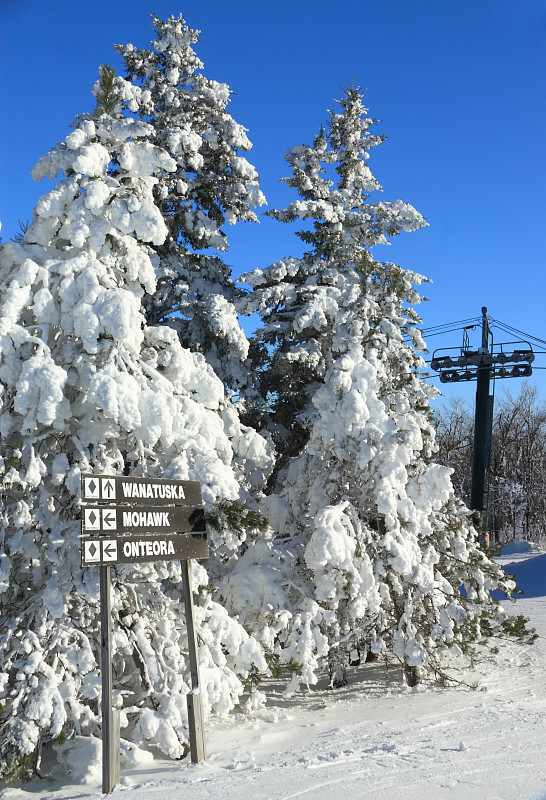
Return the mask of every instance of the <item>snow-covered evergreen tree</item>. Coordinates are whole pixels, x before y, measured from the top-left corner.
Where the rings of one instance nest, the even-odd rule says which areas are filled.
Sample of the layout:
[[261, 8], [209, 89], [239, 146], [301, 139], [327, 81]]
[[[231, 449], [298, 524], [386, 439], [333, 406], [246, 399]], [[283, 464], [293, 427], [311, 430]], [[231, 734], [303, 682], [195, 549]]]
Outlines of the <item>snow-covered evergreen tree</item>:
[[368, 167], [369, 151], [385, 139], [369, 131], [375, 122], [365, 115], [359, 89], [348, 89], [340, 101], [342, 113], [331, 114], [328, 131], [321, 129], [312, 144], [293, 147], [285, 157], [293, 173], [282, 181], [298, 190], [301, 199], [293, 202], [285, 209], [267, 212], [270, 216], [284, 222], [299, 220], [313, 221], [296, 234], [313, 248], [300, 259], [288, 258], [269, 267], [243, 276], [255, 291], [240, 305], [243, 311], [260, 310], [264, 324], [253, 343], [254, 358], [260, 371], [259, 392], [264, 403], [272, 409], [270, 421], [285, 460], [301, 451], [308, 435], [307, 411], [311, 409], [311, 396], [324, 379], [333, 357], [344, 351], [345, 332], [340, 317], [360, 297], [360, 280], [354, 269], [361, 271], [370, 260], [369, 249], [404, 231], [416, 230], [427, 223], [412, 206], [400, 201], [370, 201], [370, 194], [382, 189]]
[[124, 60], [128, 78], [124, 90], [131, 109], [153, 126], [153, 142], [174, 157], [176, 168], [159, 170], [153, 192], [169, 233], [158, 250], [160, 261], [156, 293], [145, 305], [149, 322], [170, 324], [178, 333], [183, 346], [202, 353], [229, 388], [237, 390], [248, 381], [245, 363], [249, 343], [238, 322], [234, 301], [240, 294], [221, 255], [228, 247], [224, 226], [257, 219], [253, 208], [264, 203], [256, 171], [242, 154], [252, 147], [245, 130], [227, 111], [231, 93], [228, 86], [205, 77], [200, 71], [204, 67], [192, 48], [201, 33], [188, 27], [181, 15], [163, 21], [152, 14], [156, 36], [151, 49], [143, 50], [130, 45], [117, 45]]
[[[174, 329], [147, 323], [143, 306], [156, 291], [157, 250], [169, 233], [154, 196], [160, 175], [178, 172], [178, 162], [157, 143], [154, 127], [123, 112], [125, 84], [104, 67], [97, 88], [97, 113], [76, 118], [68, 137], [37, 162], [34, 179], [61, 174], [61, 180], [39, 200], [31, 223], [19, 242], [4, 244], [0, 250], [0, 416], [2, 517], [0, 539], [0, 777], [18, 776], [34, 767], [42, 744], [64, 736], [96, 737], [100, 731], [98, 569], [80, 567], [80, 476], [83, 471], [200, 480], [206, 509], [214, 517], [225, 503], [241, 502], [271, 457], [263, 438], [243, 427], [225, 398], [223, 385], [202, 356], [183, 348]], [[121, 709], [122, 737], [144, 747], [153, 745], [174, 759], [183, 755], [187, 731], [185, 695], [189, 689], [180, 565], [174, 561], [113, 568], [115, 706]], [[210, 578], [202, 565], [193, 570], [200, 641], [201, 683], [205, 713], [227, 713], [243, 691], [240, 676], [267, 668], [259, 644], [211, 597]], [[212, 528], [213, 569], [238, 549], [237, 534]]]
[[[399, 658], [411, 685], [428, 671], [445, 677], [444, 654], [458, 652], [507, 625], [501, 606], [488, 593], [499, 585], [510, 591], [501, 571], [480, 549], [466, 510], [454, 496], [448, 470], [429, 461], [435, 447], [429, 407], [430, 388], [417, 375], [424, 363], [415, 350], [424, 346], [416, 324], [420, 319], [411, 307], [421, 299], [414, 288], [422, 276], [373, 259], [369, 249], [403, 230], [412, 231], [426, 224], [420, 214], [404, 202], [369, 201], [370, 193], [380, 188], [367, 165], [368, 150], [382, 139], [369, 133], [372, 122], [365, 114], [359, 89], [349, 88], [341, 100], [341, 113], [331, 113], [328, 131], [321, 131], [312, 145], [295, 147], [286, 155], [293, 171], [287, 182], [298, 190], [301, 199], [271, 215], [283, 221], [313, 220], [313, 226], [298, 235], [313, 247], [300, 259], [290, 258], [242, 277], [255, 289], [247, 301], [247, 310], [260, 310], [264, 323], [254, 350], [260, 357], [262, 403], [271, 407], [269, 422], [278, 440], [281, 459], [274, 492], [263, 502], [277, 538], [250, 549], [236, 567], [247, 583], [225, 582], [225, 596], [234, 607], [262, 619], [264, 642], [270, 647], [281, 644], [280, 657], [301, 663], [303, 673], [293, 681], [315, 681], [319, 657], [329, 657], [333, 684], [343, 682], [346, 661], [388, 652]], [[249, 585], [262, 586], [263, 607], [253, 608]], [[335, 183], [327, 171], [334, 166], [338, 176]]]

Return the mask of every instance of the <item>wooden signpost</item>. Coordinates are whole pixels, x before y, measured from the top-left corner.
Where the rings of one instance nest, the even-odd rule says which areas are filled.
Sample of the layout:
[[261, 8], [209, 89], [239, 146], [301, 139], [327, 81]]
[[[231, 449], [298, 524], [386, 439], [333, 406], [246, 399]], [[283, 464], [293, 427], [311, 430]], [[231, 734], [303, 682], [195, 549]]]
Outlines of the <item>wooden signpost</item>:
[[200, 483], [191, 481], [82, 474], [82, 567], [100, 566], [102, 713], [102, 792], [109, 793], [120, 781], [120, 754], [119, 713], [112, 709], [112, 672], [110, 575], [111, 565], [163, 560], [181, 560], [183, 569], [184, 594], [192, 690], [187, 697], [191, 756], [192, 762], [197, 763], [206, 759], [201, 695], [199, 689], [199, 670], [189, 558], [207, 558], [209, 554]]

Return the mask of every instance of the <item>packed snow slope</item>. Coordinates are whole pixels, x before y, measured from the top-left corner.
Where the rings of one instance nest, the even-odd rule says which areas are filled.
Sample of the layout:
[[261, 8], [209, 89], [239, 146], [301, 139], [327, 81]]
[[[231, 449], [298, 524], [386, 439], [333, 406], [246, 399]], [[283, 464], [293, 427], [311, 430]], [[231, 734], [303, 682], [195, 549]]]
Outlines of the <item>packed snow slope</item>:
[[524, 593], [523, 597], [527, 598], [542, 597], [545, 593], [546, 559], [546, 554], [542, 554], [537, 556], [522, 560], [507, 563], [504, 567], [506, 573], [514, 576], [518, 586]]
[[[208, 762], [202, 763], [152, 761], [141, 752], [123, 760], [121, 784], [112, 794], [113, 798], [136, 800], [310, 800], [337, 798], [341, 792], [345, 797], [390, 800], [546, 800], [546, 556], [530, 552], [505, 555], [504, 560], [526, 594], [514, 604], [506, 604], [510, 613], [528, 614], [540, 637], [533, 646], [501, 645], [499, 655], [478, 665], [474, 674], [460, 677], [479, 681], [479, 688], [422, 688], [410, 691], [402, 686], [399, 668], [373, 663], [354, 669], [350, 686], [333, 692], [326, 689], [326, 682], [291, 699], [282, 698], [282, 684], [267, 684], [268, 707], [209, 722], [207, 733]], [[90, 800], [101, 797], [99, 759], [88, 769], [75, 757], [70, 786], [58, 770], [49, 777], [3, 791], [4, 800]]]

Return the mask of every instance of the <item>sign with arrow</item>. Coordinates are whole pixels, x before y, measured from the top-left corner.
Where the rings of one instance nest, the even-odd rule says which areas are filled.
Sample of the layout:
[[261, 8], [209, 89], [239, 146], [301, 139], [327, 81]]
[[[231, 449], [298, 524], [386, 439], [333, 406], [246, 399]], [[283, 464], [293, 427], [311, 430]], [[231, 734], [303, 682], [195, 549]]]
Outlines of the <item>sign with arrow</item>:
[[124, 503], [145, 502], [152, 505], [202, 505], [201, 487], [199, 481], [188, 481], [164, 479], [127, 477], [121, 476], [108, 476], [89, 474], [82, 474], [81, 478], [82, 486], [82, 502], [105, 503], [120, 504]]
[[116, 539], [108, 537], [102, 537], [102, 539], [88, 540], [83, 540], [82, 559], [82, 566], [86, 566], [92, 564], [99, 564], [116, 562], [118, 553]]
[[192, 558], [200, 559], [209, 557], [209, 550], [206, 534], [175, 534], [155, 535], [83, 538], [81, 567], [91, 566], [171, 560], [182, 560]]
[[[102, 694], [102, 735], [103, 793], [108, 793], [119, 781], [119, 725], [113, 725], [112, 692], [112, 671], [110, 569], [112, 564], [173, 560], [182, 561], [185, 588], [185, 603], [192, 688], [188, 702], [188, 719], [192, 761], [198, 762], [206, 759], [202, 726], [202, 708], [199, 690], [199, 667], [193, 613], [189, 560], [208, 557], [209, 552], [200, 483], [190, 481], [81, 474], [82, 534], [81, 567], [99, 565], [100, 581], [100, 610]], [[147, 505], [133, 506], [134, 501], [145, 501]], [[156, 535], [141, 535], [152, 530]], [[123, 537], [114, 535], [124, 531]]]
[[93, 533], [107, 534], [121, 532], [174, 532], [178, 533], [193, 532], [205, 532], [206, 528], [203, 508], [188, 506], [172, 507], [162, 510], [157, 510], [144, 506], [85, 506], [82, 510], [82, 533], [86, 534]]

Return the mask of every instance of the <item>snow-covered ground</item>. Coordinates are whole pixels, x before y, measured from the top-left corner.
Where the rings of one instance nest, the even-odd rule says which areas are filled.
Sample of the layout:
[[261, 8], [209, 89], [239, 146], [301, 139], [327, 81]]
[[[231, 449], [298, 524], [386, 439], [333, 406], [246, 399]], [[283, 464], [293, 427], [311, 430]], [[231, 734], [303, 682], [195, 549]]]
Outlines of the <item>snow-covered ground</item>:
[[[139, 759], [122, 769], [121, 785], [111, 796], [133, 800], [270, 800], [360, 798], [415, 800], [546, 800], [546, 554], [512, 552], [501, 559], [527, 594], [515, 604], [506, 604], [510, 612], [528, 615], [540, 636], [533, 646], [502, 645], [499, 656], [479, 665], [471, 680], [479, 679], [479, 690], [427, 688], [408, 690], [402, 686], [398, 668], [375, 663], [354, 669], [350, 686], [334, 692], [326, 690], [325, 683], [289, 700], [283, 698], [281, 684], [267, 684], [268, 703], [265, 709], [232, 715], [227, 719], [209, 721], [207, 732], [208, 763], [202, 765]], [[0, 792], [8, 800], [90, 800], [101, 796], [99, 763], [83, 782], [74, 778], [71, 786], [59, 774]]]

